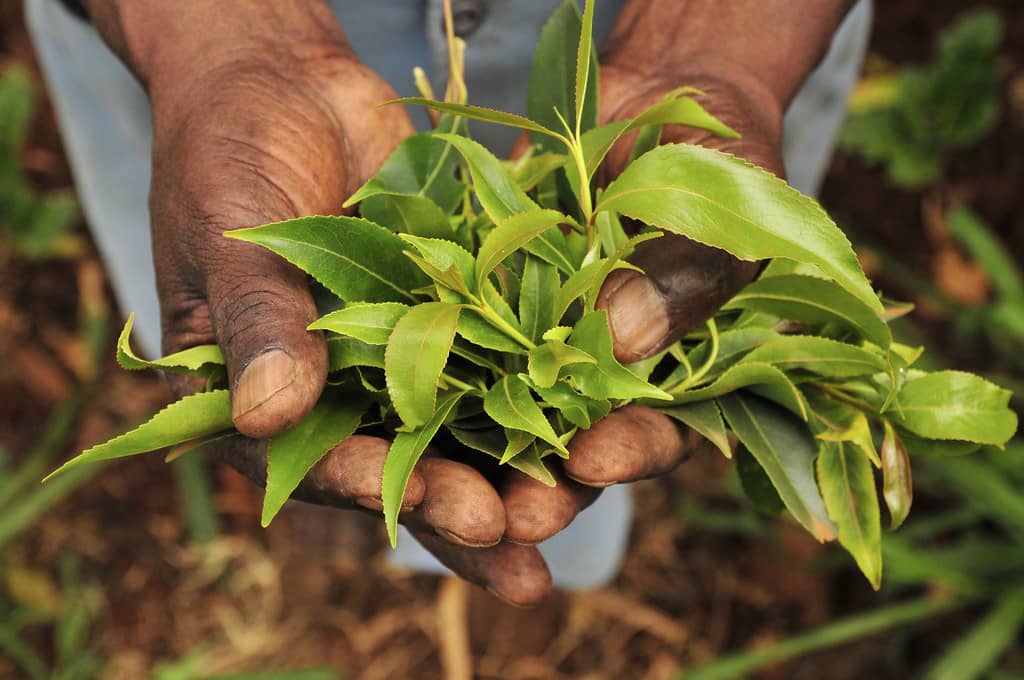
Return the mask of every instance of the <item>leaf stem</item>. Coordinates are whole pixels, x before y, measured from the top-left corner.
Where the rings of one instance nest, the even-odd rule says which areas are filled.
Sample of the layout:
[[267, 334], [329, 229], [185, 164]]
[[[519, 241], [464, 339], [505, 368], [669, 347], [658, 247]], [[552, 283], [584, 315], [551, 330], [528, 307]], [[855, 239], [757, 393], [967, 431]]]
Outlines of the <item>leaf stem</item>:
[[[714, 364], [718, 357], [719, 349], [719, 336], [716, 323], [713, 317], [708, 319], [706, 323], [709, 333], [711, 345], [708, 356], [699, 369], [695, 372], [691, 372], [678, 384], [670, 389], [665, 389], [666, 392], [674, 396], [683, 393], [693, 385], [699, 383], [708, 373]], [[689, 363], [686, 368], [690, 371]]]
[[497, 328], [529, 350], [534, 349], [536, 345], [499, 315], [485, 300], [481, 300], [479, 304], [474, 307], [484, 318]]
[[440, 381], [444, 387], [452, 387], [465, 392], [479, 392], [483, 391], [479, 387], [475, 387], [448, 374], [442, 373], [440, 377]]
[[824, 383], [814, 382], [809, 382], [811, 386], [839, 400], [856, 407], [867, 414], [873, 417], [880, 418], [875, 408], [869, 404], [852, 396], [840, 389]]

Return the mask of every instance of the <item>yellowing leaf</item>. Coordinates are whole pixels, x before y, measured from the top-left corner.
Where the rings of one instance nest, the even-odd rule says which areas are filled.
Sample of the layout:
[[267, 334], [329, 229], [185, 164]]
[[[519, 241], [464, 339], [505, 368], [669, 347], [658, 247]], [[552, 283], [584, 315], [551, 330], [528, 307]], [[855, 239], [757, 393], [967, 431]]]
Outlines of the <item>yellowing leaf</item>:
[[891, 517], [890, 529], [894, 530], [902, 524], [909, 513], [913, 498], [911, 464], [905, 447], [889, 421], [885, 419], [883, 441], [881, 449], [881, 464], [883, 475], [883, 495]]

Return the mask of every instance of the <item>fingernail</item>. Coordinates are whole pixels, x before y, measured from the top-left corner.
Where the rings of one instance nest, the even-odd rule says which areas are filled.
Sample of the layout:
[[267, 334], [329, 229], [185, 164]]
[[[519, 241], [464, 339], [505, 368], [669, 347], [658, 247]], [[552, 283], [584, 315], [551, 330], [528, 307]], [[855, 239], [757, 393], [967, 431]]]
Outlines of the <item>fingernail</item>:
[[295, 362], [289, 354], [279, 349], [272, 349], [258, 356], [246, 366], [237, 382], [233, 397], [232, 418], [238, 418], [258, 407], [295, 380]]
[[436, 533], [450, 543], [467, 547], [476, 548], [483, 548], [493, 546], [500, 542], [501, 538], [487, 542], [472, 542], [444, 528], [435, 528]]
[[506, 597], [498, 591], [490, 586], [484, 586], [485, 590], [497, 599], [505, 604], [509, 605], [518, 609], [528, 609], [532, 608], [531, 606], [516, 602]]
[[370, 510], [377, 511], [383, 511], [383, 504], [380, 498], [368, 497], [360, 497], [355, 500], [355, 503]]
[[668, 333], [670, 326], [666, 301], [658, 289], [648, 277], [636, 272], [630, 272], [632, 275], [613, 290], [606, 303], [616, 356], [619, 360], [634, 361], [645, 358], [655, 350]]

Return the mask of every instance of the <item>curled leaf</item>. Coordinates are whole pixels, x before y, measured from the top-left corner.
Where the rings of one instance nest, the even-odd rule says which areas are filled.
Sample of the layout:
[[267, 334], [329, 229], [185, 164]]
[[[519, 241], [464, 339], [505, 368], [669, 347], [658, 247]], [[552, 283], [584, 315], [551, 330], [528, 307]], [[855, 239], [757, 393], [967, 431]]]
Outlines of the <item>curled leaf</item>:
[[891, 517], [890, 530], [895, 530], [903, 523], [909, 513], [913, 498], [911, 465], [907, 451], [902, 441], [889, 421], [884, 420], [884, 435], [881, 450], [881, 461], [883, 477], [883, 495]]

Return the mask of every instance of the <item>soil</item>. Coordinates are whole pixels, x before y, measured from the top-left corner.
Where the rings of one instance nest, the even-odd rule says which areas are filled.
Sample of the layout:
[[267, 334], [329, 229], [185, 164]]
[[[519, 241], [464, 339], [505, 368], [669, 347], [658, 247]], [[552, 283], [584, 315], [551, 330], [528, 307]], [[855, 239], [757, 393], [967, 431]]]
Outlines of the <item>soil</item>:
[[[836, 549], [820, 546], [789, 523], [761, 518], [756, 532], [735, 522], [728, 528], [711, 528], [680, 509], [689, 504], [738, 516], [748, 511], [729, 495], [729, 465], [713, 456], [692, 461], [665, 478], [634, 485], [637, 518], [620, 576], [608, 588], [582, 593], [558, 592], [534, 610], [517, 610], [458, 580], [402, 573], [386, 565], [382, 523], [369, 517], [292, 504], [268, 530], [258, 528], [261, 493], [229, 468], [209, 464], [222, 533], [204, 548], [190, 543], [174, 477], [159, 455], [130, 459], [106, 469], [53, 508], [4, 551], [0, 564], [54, 582], [61, 555], [78, 555], [82, 586], [94, 596], [89, 641], [105, 661], [103, 678], [144, 679], [156, 665], [200, 649], [203, 674], [315, 666], [335, 666], [348, 678], [455, 678], [471, 662], [477, 678], [617, 678], [660, 679], [728, 652], [763, 645], [841, 616], [869, 609], [892, 597], [887, 589], [876, 595]], [[82, 300], [114, 307], [109, 290], [91, 283], [101, 266], [91, 246], [77, 258], [40, 262], [20, 260], [0, 242], [0, 448], [19, 460], [45, 435], [48, 415], [79, 393], [86, 396], [73, 433], [54, 455], [58, 460], [125, 427], [168, 400], [171, 393], [158, 376], [122, 372], [114, 365], [111, 335], [98, 363], [90, 363], [78, 329]], [[822, 197], [827, 209], [854, 235], [897, 254], [919, 276], [931, 280], [944, 245], [929, 241], [925, 227], [930, 202], [968, 201], [1020, 257], [1024, 242], [1024, 10], [1018, 0], [985, 3], [1001, 10], [1008, 26], [1001, 53], [1007, 92], [1000, 124], [977, 148], [950, 156], [942, 181], [920, 192], [888, 186], [882, 172], [846, 155], [835, 158]], [[953, 615], [916, 628], [823, 652], [759, 673], [764, 679], [906, 679], [959, 622]], [[973, 4], [961, 0], [877, 2], [872, 53], [896, 64], [927, 61], [936, 32]], [[58, 190], [72, 186], [51, 111], [43, 100], [24, 156], [32, 182], [39, 189]], [[12, 60], [34, 64], [18, 0], [0, 0], [0, 68]], [[924, 301], [923, 328], [957, 365], [978, 367], [977, 346], [946, 343], [950, 321]], [[879, 267], [873, 275], [894, 296], [914, 299], [915, 292]], [[53, 655], [53, 631], [41, 626], [29, 641], [47, 656]], [[0, 654], [0, 678], [17, 678], [12, 661]], [[111, 311], [109, 327], [118, 328], [121, 318]]]

